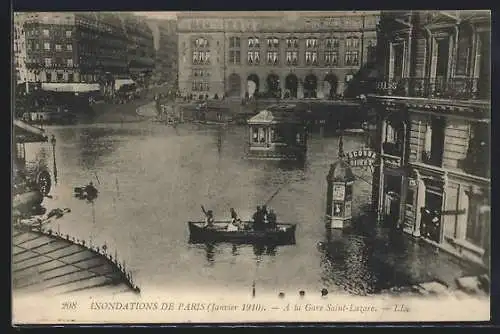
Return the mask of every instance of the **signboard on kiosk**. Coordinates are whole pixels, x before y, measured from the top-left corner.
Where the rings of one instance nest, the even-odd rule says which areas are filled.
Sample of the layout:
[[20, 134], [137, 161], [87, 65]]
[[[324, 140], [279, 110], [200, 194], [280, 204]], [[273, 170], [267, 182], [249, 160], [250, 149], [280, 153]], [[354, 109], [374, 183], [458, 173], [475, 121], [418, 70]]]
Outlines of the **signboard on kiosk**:
[[359, 167], [368, 169], [372, 170], [374, 163], [376, 159], [377, 153], [370, 149], [364, 148], [354, 151], [346, 152], [345, 156], [347, 161], [351, 167]]

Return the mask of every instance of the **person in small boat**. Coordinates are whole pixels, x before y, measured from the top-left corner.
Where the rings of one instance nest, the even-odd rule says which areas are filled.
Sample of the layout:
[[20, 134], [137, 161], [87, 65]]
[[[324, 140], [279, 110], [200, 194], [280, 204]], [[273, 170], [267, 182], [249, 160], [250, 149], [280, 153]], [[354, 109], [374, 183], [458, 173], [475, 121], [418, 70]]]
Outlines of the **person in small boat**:
[[257, 230], [261, 230], [263, 227], [263, 212], [260, 206], [257, 206], [256, 212], [254, 213], [252, 217], [254, 224], [254, 229]]
[[262, 219], [265, 225], [267, 226], [268, 220], [268, 212], [267, 207], [268, 206], [264, 205], [262, 207]]
[[232, 208], [230, 209], [231, 217], [231, 221], [238, 224], [238, 225], [241, 224], [241, 220], [238, 216], [234, 208]]
[[214, 227], [214, 221], [213, 212], [212, 210], [208, 210], [206, 213], [205, 226], [203, 227], [207, 228], [211, 228]]
[[86, 198], [88, 201], [92, 201], [96, 198], [98, 194], [98, 190], [94, 187], [93, 182], [88, 182], [90, 183], [86, 186], [85, 187]]
[[277, 223], [277, 217], [273, 210], [271, 208], [267, 216], [268, 220], [268, 228], [271, 229], [276, 229]]
[[227, 230], [230, 231], [236, 231], [240, 229], [241, 225], [241, 221], [233, 207], [230, 209], [231, 217], [231, 221], [227, 226]]

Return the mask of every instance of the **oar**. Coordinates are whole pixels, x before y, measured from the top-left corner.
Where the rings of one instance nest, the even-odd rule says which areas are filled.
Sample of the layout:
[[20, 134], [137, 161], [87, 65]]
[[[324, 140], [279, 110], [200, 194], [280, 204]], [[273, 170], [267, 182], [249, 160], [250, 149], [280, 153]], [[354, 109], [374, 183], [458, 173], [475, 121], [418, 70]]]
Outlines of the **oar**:
[[277, 189], [265, 203], [266, 207], [271, 201], [287, 184], [285, 184], [283, 185]]

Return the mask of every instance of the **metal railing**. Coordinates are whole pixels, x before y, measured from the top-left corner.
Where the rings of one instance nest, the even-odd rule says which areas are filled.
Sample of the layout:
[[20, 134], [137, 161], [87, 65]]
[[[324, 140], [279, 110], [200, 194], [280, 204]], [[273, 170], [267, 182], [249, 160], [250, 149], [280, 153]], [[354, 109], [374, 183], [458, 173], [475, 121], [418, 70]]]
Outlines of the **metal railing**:
[[439, 98], [446, 99], [457, 99], [461, 100], [478, 99], [488, 99], [490, 96], [490, 87], [489, 83], [479, 78], [444, 78], [440, 77], [432, 78], [420, 78], [412, 77], [410, 78], [392, 78], [387, 80], [377, 81], [375, 89], [376, 93], [382, 95], [388, 95], [410, 97]]

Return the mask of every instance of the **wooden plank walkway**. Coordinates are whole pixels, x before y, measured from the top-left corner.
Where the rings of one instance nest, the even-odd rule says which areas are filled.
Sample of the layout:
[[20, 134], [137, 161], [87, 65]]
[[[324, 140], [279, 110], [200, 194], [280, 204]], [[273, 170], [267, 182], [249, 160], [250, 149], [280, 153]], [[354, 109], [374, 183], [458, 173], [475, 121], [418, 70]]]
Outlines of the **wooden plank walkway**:
[[12, 263], [13, 291], [18, 292], [31, 292], [35, 293], [43, 291], [52, 294], [76, 293], [82, 291], [96, 292], [105, 289], [108, 293], [139, 292], [124, 272], [120, 266], [113, 261], [112, 257], [62, 237], [28, 229], [13, 227], [13, 248]]

